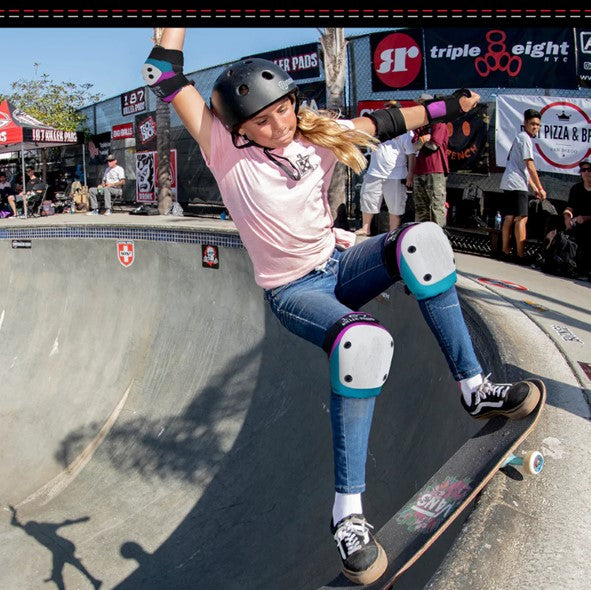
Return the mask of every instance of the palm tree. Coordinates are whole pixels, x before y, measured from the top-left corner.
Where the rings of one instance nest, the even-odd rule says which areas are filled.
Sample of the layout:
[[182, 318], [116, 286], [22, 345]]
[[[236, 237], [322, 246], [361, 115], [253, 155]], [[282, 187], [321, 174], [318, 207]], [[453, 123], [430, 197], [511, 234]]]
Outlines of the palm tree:
[[[169, 214], [172, 209], [174, 198], [171, 190], [170, 167], [170, 104], [158, 99], [156, 113], [157, 142], [158, 162], [157, 176], [158, 182], [158, 207], [160, 214], [165, 215]], [[159, 44], [163, 32], [163, 28], [154, 28], [154, 36], [153, 40], [155, 44]]]
[[[327, 109], [337, 111], [342, 110], [345, 83], [346, 79], [346, 42], [343, 28], [326, 28], [318, 30], [321, 34], [320, 42], [323, 50], [323, 59], [326, 83]], [[335, 221], [335, 226], [349, 229], [346, 193], [346, 185], [348, 170], [346, 166], [338, 162], [335, 169], [328, 192], [328, 199], [332, 214]]]

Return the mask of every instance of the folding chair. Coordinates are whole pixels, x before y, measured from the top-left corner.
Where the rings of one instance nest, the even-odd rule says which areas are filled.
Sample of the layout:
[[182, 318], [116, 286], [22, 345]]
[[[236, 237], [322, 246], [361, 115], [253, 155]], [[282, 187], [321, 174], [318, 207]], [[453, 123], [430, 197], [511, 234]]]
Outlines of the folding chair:
[[127, 187], [127, 179], [122, 187], [122, 191], [120, 196], [111, 196], [111, 205], [112, 211], [115, 211], [115, 208], [121, 212], [125, 211], [124, 205], [128, 204], [125, 198], [126, 185]]
[[44, 191], [37, 193], [31, 197], [27, 201], [27, 215], [30, 217], [40, 217], [44, 201], [48, 192], [49, 186], [45, 185]]

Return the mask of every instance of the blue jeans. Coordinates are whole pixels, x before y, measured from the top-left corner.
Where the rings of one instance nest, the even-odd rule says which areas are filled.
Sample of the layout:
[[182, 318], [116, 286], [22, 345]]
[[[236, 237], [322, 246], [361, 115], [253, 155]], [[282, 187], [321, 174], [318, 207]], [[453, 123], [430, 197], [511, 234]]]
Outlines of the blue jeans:
[[[280, 322], [291, 332], [322, 348], [329, 330], [341, 317], [359, 309], [388, 288], [396, 281], [387, 270], [384, 255], [385, 234], [367, 239], [344, 251], [335, 250], [325, 265], [290, 283], [265, 291], [265, 299]], [[359, 493], [365, 491], [365, 466], [375, 398], [356, 399], [342, 396], [331, 392], [330, 409], [334, 456], [335, 490], [341, 493]], [[470, 337], [462, 315], [455, 286], [441, 294], [419, 302], [422, 313], [438, 342], [456, 381], [479, 374], [482, 370], [475, 355]]]

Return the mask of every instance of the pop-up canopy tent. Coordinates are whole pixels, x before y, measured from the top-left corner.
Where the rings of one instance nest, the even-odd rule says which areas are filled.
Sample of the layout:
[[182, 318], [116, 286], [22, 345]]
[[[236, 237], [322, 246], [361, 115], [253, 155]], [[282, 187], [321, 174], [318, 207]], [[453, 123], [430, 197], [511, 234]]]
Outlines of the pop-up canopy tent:
[[[22, 178], [25, 179], [25, 172], [24, 151], [75, 144], [81, 144], [82, 152], [84, 176], [84, 184], [86, 184], [86, 172], [84, 142], [84, 134], [80, 132], [74, 132], [58, 130], [42, 123], [23, 111], [15, 107], [6, 99], [0, 103], [0, 153], [21, 151]], [[26, 198], [24, 204], [26, 215]]]

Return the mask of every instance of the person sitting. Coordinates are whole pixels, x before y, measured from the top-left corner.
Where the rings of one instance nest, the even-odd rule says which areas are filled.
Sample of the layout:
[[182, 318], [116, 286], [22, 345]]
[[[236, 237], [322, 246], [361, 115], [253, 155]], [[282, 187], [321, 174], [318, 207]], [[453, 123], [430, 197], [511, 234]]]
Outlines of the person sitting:
[[96, 187], [89, 188], [89, 196], [91, 209], [86, 215], [99, 215], [98, 197], [101, 193], [104, 200], [105, 210], [105, 215], [110, 215], [112, 211], [112, 197], [121, 197], [123, 192], [123, 187], [125, 183], [125, 173], [122, 167], [117, 165], [117, 160], [111, 153], [107, 157], [107, 167], [103, 174], [102, 182]]
[[[12, 195], [13, 192], [11, 184], [7, 181], [7, 177], [5, 171], [0, 171], [0, 212], [6, 212], [6, 215], [1, 215], [4, 217], [9, 216], [10, 214], [7, 209], [8, 205], [8, 196]], [[13, 216], [16, 211], [12, 211]]]
[[589, 274], [591, 270], [591, 160], [587, 159], [580, 162], [579, 169], [581, 181], [571, 187], [569, 194], [568, 203], [563, 213], [563, 217], [565, 229], [574, 239], [577, 244], [577, 266], [580, 274]]
[[34, 167], [28, 166], [25, 171], [28, 177], [24, 190], [21, 190], [16, 196], [10, 195], [7, 197], [9, 206], [12, 210], [14, 216], [17, 217], [17, 205], [22, 202], [23, 206], [23, 212], [22, 216], [26, 216], [26, 211], [29, 207], [25, 207], [24, 200], [26, 199], [27, 205], [33, 198], [42, 196], [47, 188], [47, 184], [37, 177]]

